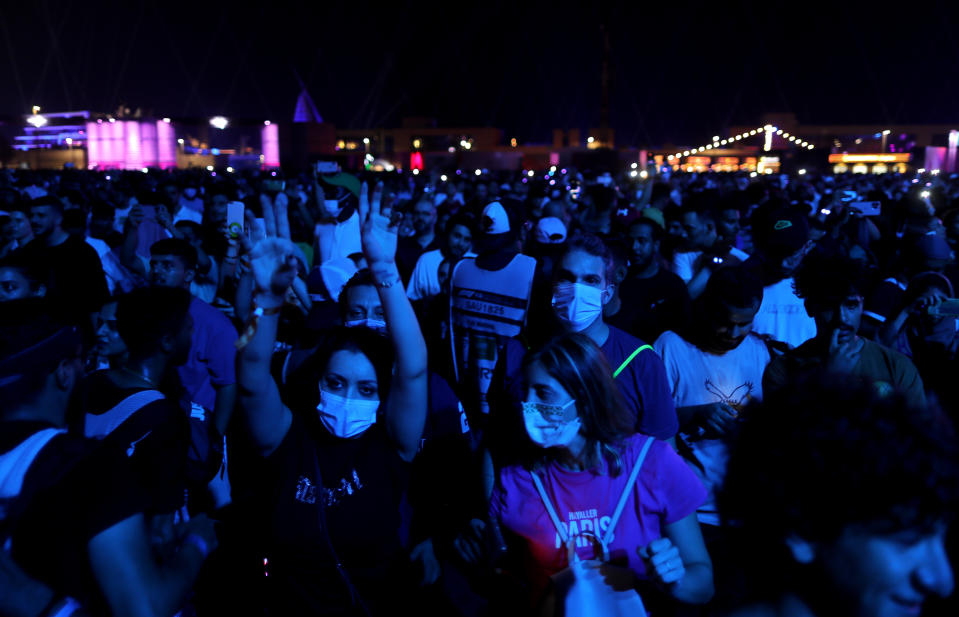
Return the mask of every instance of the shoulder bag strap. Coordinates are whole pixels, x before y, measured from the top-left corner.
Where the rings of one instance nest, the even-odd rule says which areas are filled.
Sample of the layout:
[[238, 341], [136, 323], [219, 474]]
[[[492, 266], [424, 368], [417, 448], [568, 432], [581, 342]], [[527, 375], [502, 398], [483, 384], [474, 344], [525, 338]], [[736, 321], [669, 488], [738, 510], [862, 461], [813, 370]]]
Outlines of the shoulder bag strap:
[[650, 436], [646, 440], [639, 454], [612, 516], [610, 523], [605, 534], [602, 539], [602, 545], [604, 556], [604, 561], [608, 561], [608, 546], [612, 538], [614, 530], [629, 498], [647, 454], [655, 439]]
[[362, 615], [370, 617], [371, 613], [353, 583], [334, 547], [331, 539], [325, 511], [326, 507], [326, 489], [324, 485], [322, 472], [320, 468], [319, 458], [316, 452], [316, 447], [311, 442], [310, 447], [313, 464], [316, 476], [316, 495], [318, 510], [318, 520], [323, 536], [341, 579], [345, 585], [354, 608], [359, 610]]
[[613, 373], [613, 379], [617, 378], [618, 376], [629, 364], [639, 353], [647, 349], [654, 350], [653, 346], [646, 344], [644, 344], [632, 352]]

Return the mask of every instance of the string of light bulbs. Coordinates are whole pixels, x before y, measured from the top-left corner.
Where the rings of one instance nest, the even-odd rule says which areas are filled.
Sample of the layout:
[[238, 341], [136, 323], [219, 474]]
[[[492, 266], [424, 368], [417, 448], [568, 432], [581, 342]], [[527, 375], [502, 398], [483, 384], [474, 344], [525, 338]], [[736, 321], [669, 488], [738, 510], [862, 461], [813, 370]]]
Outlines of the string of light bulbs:
[[771, 150], [772, 135], [778, 135], [792, 143], [809, 150], [814, 149], [814, 145], [775, 126], [769, 124], [723, 139], [718, 136], [713, 137], [712, 143], [669, 155], [667, 159], [671, 161], [677, 159], [716, 149], [747, 138], [763, 134], [765, 138], [764, 150]]

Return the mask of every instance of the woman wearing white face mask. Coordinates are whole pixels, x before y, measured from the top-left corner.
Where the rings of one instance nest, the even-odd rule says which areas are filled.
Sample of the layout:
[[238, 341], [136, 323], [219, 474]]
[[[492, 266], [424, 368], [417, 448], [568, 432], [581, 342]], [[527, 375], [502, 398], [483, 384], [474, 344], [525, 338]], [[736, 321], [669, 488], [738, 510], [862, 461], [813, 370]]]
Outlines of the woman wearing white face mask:
[[[570, 333], [553, 340], [524, 361], [525, 393], [522, 416], [527, 436], [538, 446], [524, 464], [501, 469], [491, 500], [489, 518], [498, 520], [507, 537], [507, 542], [531, 593], [530, 600], [534, 606], [543, 598], [550, 577], [569, 565], [568, 541], [579, 559], [603, 558], [601, 541], [606, 541], [609, 558], [638, 589], [651, 582], [672, 598], [689, 603], [705, 603], [712, 595], [712, 567], [694, 514], [706, 491], [686, 465], [666, 443], [633, 432], [632, 422], [612, 381], [611, 372], [599, 349], [585, 336]], [[616, 503], [624, 492], [628, 496], [613, 533], [608, 533]], [[641, 465], [633, 487], [628, 479], [636, 463]], [[643, 461], [639, 456], [650, 439], [650, 445]], [[651, 590], [641, 592], [648, 606]]]
[[365, 328], [336, 328], [293, 379], [286, 406], [269, 372], [279, 308], [292, 277], [291, 247], [278, 240], [267, 240], [253, 250], [259, 319], [255, 332], [238, 356], [238, 379], [244, 428], [258, 454], [254, 462], [264, 473], [252, 487], [256, 502], [262, 505], [259, 544], [268, 575], [263, 578], [266, 607], [271, 614], [379, 614], [402, 606], [411, 586], [409, 559], [399, 540], [399, 508], [407, 464], [415, 455], [425, 421], [427, 397], [425, 344], [395, 266], [396, 232], [389, 224], [389, 213], [380, 209], [380, 186], [369, 203], [364, 185], [360, 200], [363, 250], [374, 279], [391, 340]]

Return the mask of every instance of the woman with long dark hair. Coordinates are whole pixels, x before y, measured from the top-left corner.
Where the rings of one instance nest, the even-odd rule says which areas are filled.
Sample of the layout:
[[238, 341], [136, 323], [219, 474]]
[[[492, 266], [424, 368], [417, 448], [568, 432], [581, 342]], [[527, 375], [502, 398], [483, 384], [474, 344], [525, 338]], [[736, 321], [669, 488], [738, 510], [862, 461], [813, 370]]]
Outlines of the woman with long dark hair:
[[[537, 352], [529, 354], [524, 362], [525, 392], [522, 415], [528, 437], [537, 448], [524, 464], [501, 469], [491, 501], [490, 518], [497, 519], [521, 565], [534, 605], [543, 598], [549, 578], [569, 565], [571, 559], [602, 559], [622, 568], [632, 587], [650, 581], [677, 600], [692, 603], [705, 603], [713, 594], [712, 568], [694, 512], [705, 496], [705, 490], [686, 465], [665, 442], [633, 432], [634, 421], [625, 410], [611, 376], [612, 371], [596, 345], [583, 334], [567, 334], [552, 340]], [[624, 506], [617, 522], [613, 511], [625, 493]]]
[[424, 424], [427, 406], [426, 348], [395, 264], [397, 236], [386, 209], [380, 210], [379, 186], [370, 205], [364, 185], [360, 199], [363, 249], [383, 308], [389, 339], [366, 327], [335, 329], [298, 373], [305, 390], [293, 389], [285, 402], [269, 372], [280, 306], [295, 273], [292, 244], [272, 238], [254, 248], [252, 263], [257, 290], [254, 331], [238, 356], [238, 378], [245, 431], [257, 455], [261, 477], [250, 483], [262, 514], [259, 544], [264, 559], [267, 609], [272, 614], [377, 614], [398, 610], [414, 585], [409, 560], [400, 538], [400, 504], [405, 484], [406, 466], [416, 453]]

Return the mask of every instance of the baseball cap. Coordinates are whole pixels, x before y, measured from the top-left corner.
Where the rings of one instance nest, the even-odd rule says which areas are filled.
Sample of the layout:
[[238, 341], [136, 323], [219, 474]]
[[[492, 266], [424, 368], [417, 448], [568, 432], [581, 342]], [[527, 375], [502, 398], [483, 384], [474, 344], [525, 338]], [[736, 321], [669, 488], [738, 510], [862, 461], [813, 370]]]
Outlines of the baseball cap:
[[770, 213], [767, 217], [763, 217], [760, 226], [757, 230], [757, 238], [765, 252], [771, 255], [784, 257], [795, 253], [804, 247], [809, 237], [809, 224], [805, 215], [797, 210], [784, 208]]
[[553, 217], [544, 217], [538, 221], [534, 230], [534, 240], [542, 244], [558, 244], [564, 242], [567, 236], [567, 231], [565, 226], [559, 218]]
[[483, 231], [488, 234], [500, 234], [509, 232], [511, 230], [509, 216], [503, 205], [499, 201], [494, 201], [484, 207], [482, 219]]

